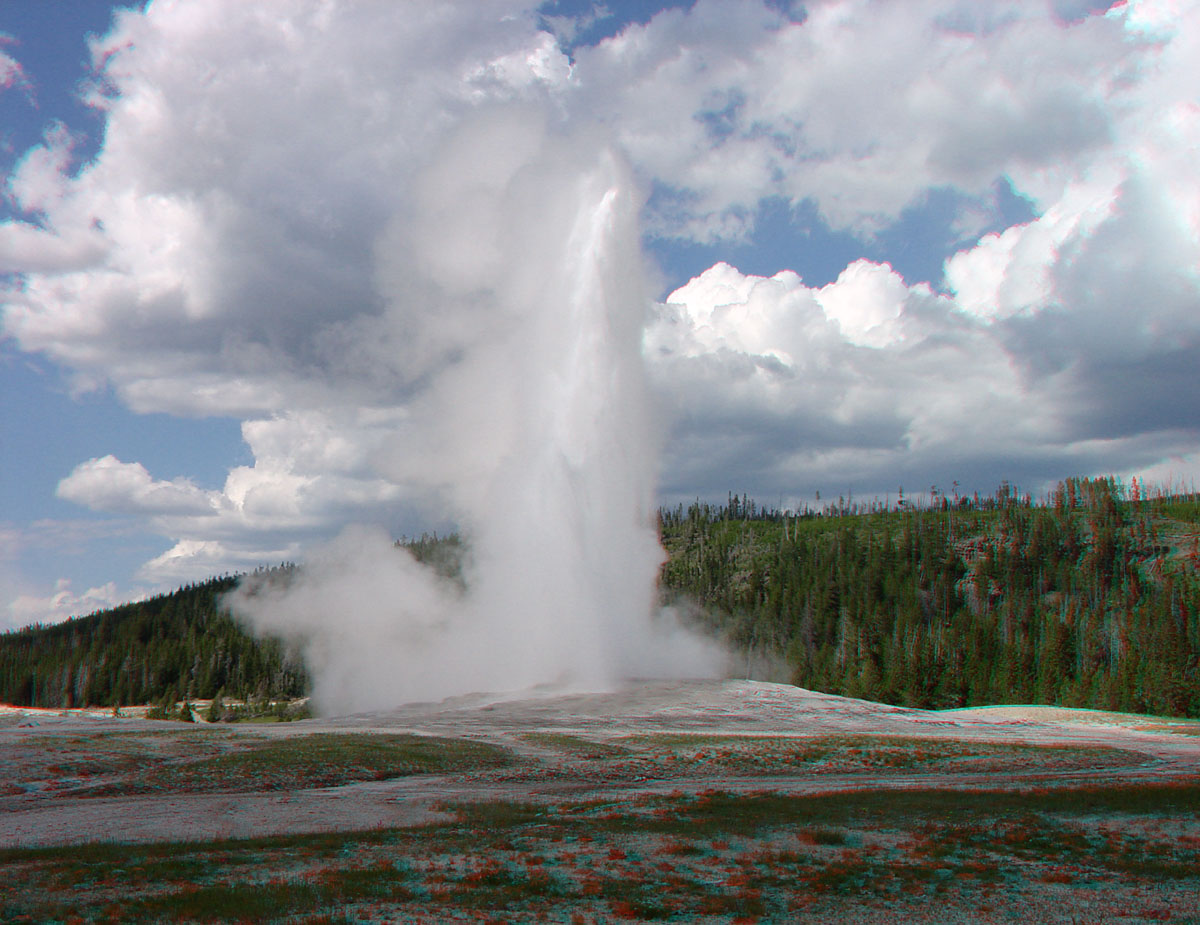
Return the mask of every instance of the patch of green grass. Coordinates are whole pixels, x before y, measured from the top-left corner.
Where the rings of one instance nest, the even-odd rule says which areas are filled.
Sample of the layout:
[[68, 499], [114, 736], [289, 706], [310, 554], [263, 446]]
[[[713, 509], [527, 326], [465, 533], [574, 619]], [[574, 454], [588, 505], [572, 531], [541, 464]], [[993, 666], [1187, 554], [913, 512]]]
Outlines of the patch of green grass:
[[952, 739], [890, 736], [836, 735], [818, 737], [656, 733], [624, 737], [619, 741], [644, 756], [654, 756], [680, 770], [688, 766], [725, 768], [742, 773], [779, 773], [810, 769], [828, 772], [851, 772], [870, 769], [940, 770], [996, 770], [1008, 768], [1125, 766], [1144, 762], [1144, 756], [1112, 748], [1087, 746], [1046, 746], [1027, 743], [979, 742]]
[[101, 869], [163, 866], [160, 870], [169, 874], [173, 865], [189, 865], [200, 859], [206, 863], [250, 866], [276, 855], [328, 858], [342, 856], [349, 844], [376, 847], [390, 844], [398, 837], [408, 837], [409, 830], [372, 829], [358, 832], [334, 832], [293, 835], [273, 835], [244, 839], [126, 844], [101, 842], [76, 845], [0, 849], [0, 865], [28, 865], [41, 869], [53, 870], [62, 865], [89, 865]]
[[1019, 859], [1060, 862], [1069, 859], [1088, 856], [1096, 850], [1097, 841], [1076, 826], [1070, 826], [1041, 814], [1027, 813], [990, 821], [986, 824], [930, 821], [920, 830], [927, 840], [928, 848], [920, 853], [939, 858], [991, 850]]
[[93, 789], [94, 795], [164, 792], [240, 792], [336, 786], [357, 781], [386, 779], [417, 774], [459, 772], [503, 766], [514, 760], [510, 751], [498, 746], [458, 739], [404, 735], [377, 735], [358, 733], [326, 733], [251, 740], [241, 747], [186, 763], [173, 764]]
[[135, 865], [125, 861], [123, 877], [131, 882], [172, 882], [195, 883], [213, 875], [214, 871], [222, 866], [218, 855], [215, 859], [210, 853], [206, 852], [190, 854], [176, 854], [154, 859], [147, 859]]
[[816, 892], [861, 893], [867, 887], [873, 872], [873, 865], [865, 857], [851, 855], [842, 857], [819, 870], [807, 879], [809, 884]]
[[528, 826], [532, 824], [542, 824], [556, 817], [555, 808], [543, 804], [501, 800], [492, 801], [442, 803], [438, 808], [458, 815], [461, 821], [471, 828], [480, 828], [491, 831]]
[[598, 880], [599, 894], [606, 901], [611, 912], [621, 918], [655, 921], [672, 917], [674, 911], [666, 901], [662, 891], [653, 882], [646, 882], [630, 877], [608, 876]]
[[567, 896], [573, 891], [563, 880], [543, 870], [530, 870], [488, 858], [433, 895], [438, 901], [469, 909], [505, 909], [533, 902], [538, 903]]
[[271, 881], [263, 883], [223, 883], [187, 888], [164, 895], [151, 897], [124, 904], [120, 911], [121, 919], [149, 920], [221, 922], [237, 921], [242, 922], [261, 921], [333, 906], [338, 897], [326, 887], [304, 882]]
[[315, 876], [315, 881], [339, 900], [412, 900], [418, 895], [405, 881], [412, 876], [411, 871], [400, 868], [389, 859], [384, 858], [362, 866], [333, 866]]
[[1183, 812], [1195, 813], [1200, 804], [1200, 776], [1175, 782], [1144, 784], [1097, 785], [1081, 787], [1045, 788], [1026, 794], [1007, 794], [1014, 802], [1025, 801], [1031, 810], [1042, 812], [1057, 812], [1083, 815], [1095, 813], [1107, 814], [1118, 813], [1153, 816], [1163, 814]]
[[848, 839], [847, 834], [843, 831], [833, 829], [817, 827], [806, 831], [803, 834], [815, 844], [820, 845], [843, 845], [847, 843]]
[[606, 742], [599, 742], [568, 734], [541, 732], [532, 732], [519, 735], [521, 739], [532, 744], [555, 750], [573, 757], [588, 759], [602, 759], [627, 756], [631, 754], [631, 749]]
[[[712, 791], [693, 795], [653, 796], [619, 804], [604, 801], [549, 808], [541, 805], [504, 802], [447, 804], [443, 808], [456, 813], [464, 824], [474, 829], [517, 829], [534, 824], [553, 823], [565, 831], [582, 826], [594, 834], [642, 833], [687, 838], [749, 836], [770, 829], [789, 829], [819, 834], [826, 844], [834, 844], [845, 827], [909, 827], [931, 824], [950, 833], [971, 831], [963, 820], [1023, 819], [1010, 830], [1030, 829], [1029, 850], [1075, 850], [1072, 846], [1056, 846], [1053, 819], [1060, 816], [1193, 814], [1200, 803], [1200, 782], [1191, 781], [1177, 784], [1153, 784], [1051, 789], [1027, 792], [915, 790], [873, 791], [802, 796], [763, 792], [746, 794]], [[1015, 853], [1024, 850], [1018, 840], [1009, 845]], [[982, 832], [979, 845], [996, 835]], [[1034, 819], [1050, 820], [1035, 825]]]

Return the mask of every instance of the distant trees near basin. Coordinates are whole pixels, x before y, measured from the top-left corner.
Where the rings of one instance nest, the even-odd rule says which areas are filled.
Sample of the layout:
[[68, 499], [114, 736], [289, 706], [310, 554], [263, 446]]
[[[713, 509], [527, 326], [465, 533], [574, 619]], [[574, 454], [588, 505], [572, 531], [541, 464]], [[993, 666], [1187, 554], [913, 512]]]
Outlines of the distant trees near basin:
[[1147, 494], [1134, 483], [1128, 491], [1114, 479], [1070, 479], [1040, 504], [1003, 486], [992, 497], [951, 498], [935, 494], [925, 503], [888, 508], [839, 504], [800, 514], [761, 509], [732, 495], [725, 506], [697, 504], [661, 513], [663, 540], [670, 557], [663, 569], [662, 588], [702, 603], [706, 622], [743, 648], [782, 655], [797, 685], [833, 693], [925, 708], [1024, 702], [1177, 715], [1200, 716], [1200, 499], [1190, 494]]
[[[1069, 479], [1038, 503], [1003, 484], [994, 495], [962, 497], [931, 492], [917, 503], [839, 502], [799, 513], [761, 508], [746, 497], [659, 511], [660, 533], [668, 555], [659, 583], [664, 601], [687, 600], [703, 627], [738, 648], [785, 663], [792, 682], [812, 689], [892, 703], [937, 708], [1022, 702], [1200, 717], [1200, 497], [1190, 493], [1147, 492], [1135, 483], [1127, 489], [1114, 479]], [[306, 694], [309, 680], [300, 658], [279, 641], [255, 639], [218, 606], [238, 578], [224, 575], [165, 595], [53, 625], [0, 634], [0, 702], [48, 707], [113, 706], [223, 697], [244, 701], [286, 700]], [[461, 539], [452, 535], [403, 542], [415, 556], [457, 579]], [[271, 570], [273, 579], [286, 581], [294, 565]]]

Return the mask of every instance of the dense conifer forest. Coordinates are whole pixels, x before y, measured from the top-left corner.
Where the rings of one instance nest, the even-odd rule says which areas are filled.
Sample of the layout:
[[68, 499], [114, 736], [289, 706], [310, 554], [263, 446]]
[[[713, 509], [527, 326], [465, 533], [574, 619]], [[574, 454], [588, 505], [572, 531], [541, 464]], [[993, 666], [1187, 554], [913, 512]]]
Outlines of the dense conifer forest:
[[750, 500], [731, 498], [724, 507], [699, 504], [662, 513], [662, 537], [670, 558], [663, 569], [662, 586], [703, 604], [712, 622], [740, 647], [784, 656], [794, 683], [811, 689], [898, 704], [940, 708], [1003, 703], [1039, 703], [1175, 715], [1200, 715], [1200, 500], [1194, 495], [1144, 495], [1134, 482], [1128, 493], [1113, 479], [1071, 479], [1040, 505], [1004, 486], [992, 497], [953, 498], [934, 495], [931, 503], [892, 510], [841, 503], [799, 516], [757, 508]]
[[220, 596], [233, 588], [238, 578], [226, 576], [182, 588], [172, 593], [102, 611], [54, 625], [28, 628], [0, 636], [0, 702], [41, 707], [114, 706], [215, 697], [221, 691], [226, 697], [244, 700], [300, 697], [308, 684], [301, 661], [277, 641], [252, 639], [218, 604]]
[[[1053, 704], [1200, 717], [1200, 497], [1193, 494], [1146, 494], [1134, 483], [1127, 492], [1115, 479], [1070, 480], [1039, 504], [1003, 485], [993, 496], [953, 497], [930, 493], [918, 505], [840, 502], [800, 513], [761, 509], [751, 500], [731, 496], [724, 506], [699, 503], [660, 512], [661, 535], [669, 556], [660, 578], [663, 598], [694, 601], [707, 628], [741, 648], [784, 661], [793, 682], [812, 689], [906, 705], [948, 707], [1012, 702]], [[0, 702], [51, 707], [155, 703], [193, 698], [278, 699], [300, 696], [309, 683], [300, 660], [277, 641], [252, 639], [220, 608], [219, 599], [238, 579], [227, 576], [55, 625], [0, 634]], [[401, 545], [448, 574], [454, 574], [459, 538], [424, 537]], [[270, 577], [286, 581], [292, 566], [283, 566]]]

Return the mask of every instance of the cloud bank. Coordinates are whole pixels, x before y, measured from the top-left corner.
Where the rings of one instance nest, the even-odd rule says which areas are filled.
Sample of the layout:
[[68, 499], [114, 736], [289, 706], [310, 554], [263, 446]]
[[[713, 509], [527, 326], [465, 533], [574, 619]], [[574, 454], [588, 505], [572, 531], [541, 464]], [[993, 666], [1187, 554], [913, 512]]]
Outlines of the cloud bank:
[[[91, 508], [142, 518], [172, 546], [143, 567], [142, 580], [166, 582], [294, 555], [352, 522], [391, 528], [411, 516], [450, 509], [466, 523], [519, 474], [503, 468], [552, 434], [565, 446], [576, 436], [526, 411], [550, 400], [595, 345], [569, 342], [570, 312], [554, 315], [563, 327], [532, 330], [516, 307], [569, 297], [559, 263], [581, 207], [584, 178], [631, 198], [620, 212], [651, 238], [720, 244], [746, 240], [764, 200], [816, 215], [824, 227], [873, 241], [934, 195], [952, 193], [956, 246], [940, 279], [906, 280], [886, 264], [854, 260], [834, 280], [806, 281], [784, 266], [767, 278], [719, 262], [610, 335], [625, 346], [639, 332], [656, 417], [637, 423], [665, 443], [661, 491], [671, 500], [746, 490], [771, 503], [847, 492], [870, 494], [957, 480], [986, 489], [1006, 477], [1033, 488], [1068, 474], [1138, 470], [1188, 477], [1200, 469], [1195, 380], [1200, 318], [1200, 187], [1194, 177], [1200, 130], [1194, 96], [1200, 15], [1194, 3], [1130, 2], [1103, 13], [1084, 3], [825, 0], [782, 12], [779, 4], [701, 0], [567, 53], [526, 4], [270, 4], [160, 0], [96, 40], [91, 100], [106, 114], [105, 139], [94, 161], [76, 166], [69, 132], [53, 126], [7, 182], [20, 218], [0, 223], [5, 335], [71, 369], [78, 389], [111, 386], [134, 411], [239, 416], [252, 463], [231, 468], [222, 487], [200, 489], [183, 473], [150, 473], [135, 460], [81, 460], [59, 494]], [[998, 185], [1026, 199], [1033, 217], [1010, 227], [1003, 221]], [[20, 92], [19, 48], [4, 49], [9, 92]], [[653, 475], [627, 488], [640, 507], [654, 505]], [[527, 362], [554, 347], [565, 354], [554, 371]], [[538, 499], [514, 491], [507, 504], [536, 514]], [[581, 394], [563, 418], [599, 414]], [[557, 36], [579, 32], [556, 19]]]

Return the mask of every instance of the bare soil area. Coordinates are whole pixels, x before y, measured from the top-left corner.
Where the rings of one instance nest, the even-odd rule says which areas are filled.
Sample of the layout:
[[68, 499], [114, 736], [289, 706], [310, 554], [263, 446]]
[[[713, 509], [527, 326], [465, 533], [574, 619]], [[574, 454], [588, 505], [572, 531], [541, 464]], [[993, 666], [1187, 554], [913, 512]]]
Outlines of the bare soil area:
[[[1036, 921], [1200, 921], [1196, 900], [1200, 887], [1200, 722], [1040, 707], [1006, 707], [932, 712], [846, 699], [760, 681], [638, 683], [607, 693], [528, 692], [512, 697], [477, 695], [353, 716], [266, 725], [190, 725], [75, 711], [0, 710], [0, 879], [19, 886], [0, 905], [4, 921], [101, 920], [460, 921], [897, 921], [1006, 921], [1012, 909]], [[165, 857], [196, 859], [184, 872], [151, 874]], [[82, 845], [95, 846], [88, 874], [77, 870]], [[272, 890], [273, 906], [240, 916]]]

